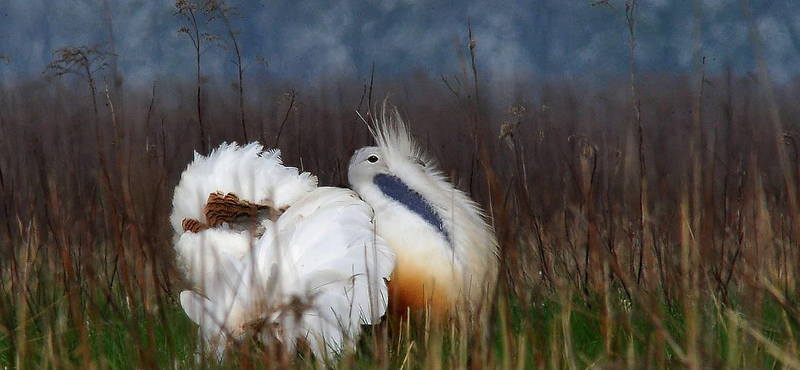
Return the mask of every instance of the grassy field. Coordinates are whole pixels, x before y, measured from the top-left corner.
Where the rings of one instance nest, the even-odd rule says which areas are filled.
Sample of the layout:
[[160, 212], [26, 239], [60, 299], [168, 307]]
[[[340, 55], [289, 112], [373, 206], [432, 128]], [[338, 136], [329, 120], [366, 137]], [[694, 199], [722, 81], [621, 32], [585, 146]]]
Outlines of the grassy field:
[[[602, 87], [587, 87], [583, 81], [529, 81], [529, 93], [499, 97], [464, 85], [419, 75], [402, 82], [379, 79], [373, 83], [330, 81], [304, 88], [278, 81], [253, 82], [241, 109], [228, 84], [211, 80], [203, 84], [201, 109], [195, 106], [195, 86], [164, 81], [145, 91], [96, 85], [95, 104], [86, 82], [78, 79], [40, 80], [0, 85], [0, 274], [0, 365], [9, 368], [251, 368], [444, 369], [454, 368], [549, 369], [800, 368], [798, 281], [800, 274], [800, 209], [797, 84], [777, 87], [773, 96], [753, 76], [705, 76], [703, 84], [689, 76], [640, 76], [635, 96], [640, 105], [639, 115], [631, 103], [629, 81], [609, 81]], [[417, 139], [440, 163], [452, 181], [487, 207], [501, 243], [501, 273], [492, 328], [486, 337], [394, 318], [368, 330], [354, 350], [325, 365], [302, 353], [295, 356], [243, 342], [222, 365], [197, 356], [197, 332], [175, 299], [185, 286], [175, 269], [168, 221], [173, 188], [194, 151], [226, 141], [256, 140], [283, 150], [284, 162], [318, 174], [321, 184], [345, 186], [347, 161], [352, 150], [370, 143], [367, 129], [356, 117], [388, 95], [406, 117]], [[198, 114], [203, 115], [205, 138], [198, 127]]]

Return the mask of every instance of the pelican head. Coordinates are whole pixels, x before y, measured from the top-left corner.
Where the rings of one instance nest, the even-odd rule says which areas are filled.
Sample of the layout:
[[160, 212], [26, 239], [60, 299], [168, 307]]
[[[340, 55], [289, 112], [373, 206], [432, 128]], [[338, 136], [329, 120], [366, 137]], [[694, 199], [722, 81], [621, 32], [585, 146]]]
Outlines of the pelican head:
[[487, 303], [496, 279], [498, 264], [496, 238], [481, 209], [468, 195], [448, 182], [438, 165], [417, 146], [397, 112], [385, 113], [370, 129], [378, 145], [363, 148], [355, 152], [350, 161], [348, 176], [351, 187], [373, 208], [376, 234], [385, 240], [396, 256], [397, 264], [389, 285], [389, 309], [404, 314], [407, 308], [414, 310], [430, 308], [432, 316], [441, 318], [461, 313], [471, 315], [488, 313]]

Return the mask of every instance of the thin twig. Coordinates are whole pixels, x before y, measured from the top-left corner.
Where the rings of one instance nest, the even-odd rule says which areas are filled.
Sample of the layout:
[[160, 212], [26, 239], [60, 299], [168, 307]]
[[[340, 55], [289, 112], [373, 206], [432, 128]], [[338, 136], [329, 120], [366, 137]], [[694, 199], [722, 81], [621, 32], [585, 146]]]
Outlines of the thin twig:
[[292, 88], [289, 89], [291, 90], [287, 93], [290, 98], [289, 106], [288, 106], [281, 124], [277, 133], [275, 142], [274, 147], [277, 148], [281, 137], [284, 126], [288, 119], [289, 115], [293, 108], [295, 103], [296, 95], [296, 91]]

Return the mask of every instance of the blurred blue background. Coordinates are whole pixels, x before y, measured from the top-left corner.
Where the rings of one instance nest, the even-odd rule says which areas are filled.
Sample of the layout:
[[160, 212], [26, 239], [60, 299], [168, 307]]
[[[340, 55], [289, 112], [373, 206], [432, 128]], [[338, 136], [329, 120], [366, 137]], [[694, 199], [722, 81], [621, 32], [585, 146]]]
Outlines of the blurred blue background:
[[[593, 0], [569, 0], [467, 2], [399, 0], [381, 1], [251, 1], [231, 0], [227, 3], [240, 11], [243, 17], [232, 19], [232, 27], [241, 31], [240, 40], [246, 62], [260, 56], [270, 62], [269, 68], [251, 66], [246, 73], [251, 77], [265, 74], [276, 78], [311, 84], [324, 79], [347, 77], [362, 79], [369, 75], [374, 62], [376, 76], [400, 77], [421, 73], [436, 77], [460, 72], [467, 41], [467, 22], [471, 19], [480, 74], [489, 88], [514, 80], [624, 76], [629, 69], [628, 28], [624, 17], [625, 1], [610, 1], [610, 6], [592, 6]], [[91, 45], [112, 40], [120, 72], [128, 86], [146, 86], [170, 76], [189, 81], [194, 77], [194, 52], [189, 39], [176, 31], [187, 23], [177, 15], [174, 1], [115, 0], [0, 0], [0, 53], [9, 59], [0, 65], [0, 76], [7, 82], [39, 75], [53, 57], [52, 50], [67, 46]], [[706, 57], [707, 74], [719, 73], [730, 67], [735, 74], [746, 74], [754, 71], [756, 59], [747, 19], [751, 19], [762, 42], [762, 51], [774, 82], [779, 84], [791, 81], [800, 71], [800, 1], [791, 0], [745, 0], [712, 0], [692, 1], [642, 0], [637, 11], [637, 65], [640, 72], [692, 73], [697, 15], [701, 16], [701, 55]], [[235, 79], [232, 49], [211, 47], [203, 53], [203, 75]], [[201, 30], [224, 35], [224, 24], [218, 20], [201, 24]]]

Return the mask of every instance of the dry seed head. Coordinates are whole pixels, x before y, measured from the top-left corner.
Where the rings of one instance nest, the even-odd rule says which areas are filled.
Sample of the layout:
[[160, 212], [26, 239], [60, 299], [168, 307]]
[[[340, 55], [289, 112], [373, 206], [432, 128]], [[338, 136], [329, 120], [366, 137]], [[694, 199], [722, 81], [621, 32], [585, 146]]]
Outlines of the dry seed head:
[[790, 145], [793, 140], [795, 139], [794, 136], [791, 131], [785, 131], [781, 136], [781, 141], [786, 145]]
[[509, 110], [512, 116], [522, 117], [526, 111], [527, 110], [525, 102], [524, 101], [519, 103], [512, 106]]
[[499, 139], [501, 139], [501, 140], [510, 135], [512, 135], [513, 129], [514, 129], [514, 125], [510, 124], [510, 123], [506, 121], [501, 124], [500, 131]]

